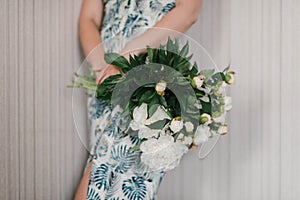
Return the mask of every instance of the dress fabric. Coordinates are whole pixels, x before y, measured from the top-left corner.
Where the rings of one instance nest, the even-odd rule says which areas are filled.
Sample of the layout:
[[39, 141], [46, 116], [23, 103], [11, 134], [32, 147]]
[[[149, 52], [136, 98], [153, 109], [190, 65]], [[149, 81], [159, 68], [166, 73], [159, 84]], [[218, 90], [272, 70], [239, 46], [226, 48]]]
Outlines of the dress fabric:
[[[96, 99], [94, 95], [88, 96], [88, 120], [90, 131], [90, 156], [86, 163], [86, 169], [91, 160], [92, 165], [87, 195], [87, 200], [151, 200], [156, 198], [157, 191], [165, 172], [150, 172], [140, 161], [140, 151], [135, 152], [129, 151], [129, 148], [135, 146], [138, 142], [139, 138], [132, 136], [122, 136], [122, 133], [125, 129], [128, 120], [122, 117], [117, 107], [113, 108], [107, 105], [102, 101]], [[119, 52], [123, 49], [127, 42], [146, 31], [147, 27], [151, 27], [175, 6], [174, 0], [104, 0], [104, 17], [101, 29], [101, 35], [105, 52]]]

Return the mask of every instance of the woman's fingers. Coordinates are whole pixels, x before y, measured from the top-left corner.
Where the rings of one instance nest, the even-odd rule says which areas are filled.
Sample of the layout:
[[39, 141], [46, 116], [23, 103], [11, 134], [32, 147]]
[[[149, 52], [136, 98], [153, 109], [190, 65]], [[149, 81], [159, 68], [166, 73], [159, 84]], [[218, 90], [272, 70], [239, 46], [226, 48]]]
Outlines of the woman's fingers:
[[95, 71], [96, 75], [96, 84], [99, 84], [99, 82], [102, 78], [104, 74], [105, 70], [104, 68], [103, 70], [99, 71]]
[[104, 80], [110, 76], [115, 75], [120, 73], [119, 69], [116, 67], [112, 65], [110, 65], [105, 68], [98, 74], [96, 82], [97, 84], [101, 84]]

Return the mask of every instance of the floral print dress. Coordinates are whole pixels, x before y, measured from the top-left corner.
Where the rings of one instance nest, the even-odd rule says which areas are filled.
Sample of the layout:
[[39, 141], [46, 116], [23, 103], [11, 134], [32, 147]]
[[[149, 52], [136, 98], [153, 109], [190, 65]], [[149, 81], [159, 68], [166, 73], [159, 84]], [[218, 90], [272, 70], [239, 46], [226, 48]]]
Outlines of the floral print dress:
[[[90, 140], [91, 154], [87, 162], [86, 169], [91, 160], [92, 166], [88, 188], [87, 199], [92, 200], [148, 200], [155, 199], [157, 191], [165, 172], [154, 172], [148, 171], [144, 165], [140, 162], [140, 151], [129, 151], [129, 148], [135, 146], [138, 142], [139, 138], [132, 136], [121, 136], [126, 126], [127, 120], [121, 117], [118, 107], [113, 108], [98, 100], [92, 94], [88, 99], [88, 118], [90, 130]], [[102, 23], [101, 33], [103, 49], [107, 52], [119, 52], [123, 49], [127, 42], [145, 32], [147, 27], [151, 27], [175, 6], [174, 0], [104, 0], [104, 19]]]

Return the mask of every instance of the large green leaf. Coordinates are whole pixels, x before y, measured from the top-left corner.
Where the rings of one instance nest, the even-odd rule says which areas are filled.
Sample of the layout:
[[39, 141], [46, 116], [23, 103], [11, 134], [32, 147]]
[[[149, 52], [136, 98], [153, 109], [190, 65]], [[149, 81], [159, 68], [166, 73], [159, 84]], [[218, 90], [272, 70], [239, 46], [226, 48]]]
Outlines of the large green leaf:
[[104, 57], [105, 61], [109, 64], [111, 64], [118, 67], [125, 73], [130, 70], [130, 65], [127, 59], [124, 57], [116, 53], [106, 53]]

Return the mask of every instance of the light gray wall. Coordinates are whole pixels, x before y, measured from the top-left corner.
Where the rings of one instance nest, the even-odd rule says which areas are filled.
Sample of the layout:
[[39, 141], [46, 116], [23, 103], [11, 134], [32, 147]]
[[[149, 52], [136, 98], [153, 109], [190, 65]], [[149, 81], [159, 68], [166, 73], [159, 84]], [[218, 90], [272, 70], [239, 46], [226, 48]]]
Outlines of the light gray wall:
[[[300, 67], [299, 53], [300, 49], [300, 2], [296, 0], [205, 0], [198, 23], [188, 33], [206, 47], [220, 68], [225, 67], [230, 61], [237, 73], [237, 84], [233, 86], [230, 92], [234, 101], [234, 107], [229, 116], [230, 134], [223, 137], [211, 155], [203, 161], [195, 161], [196, 151], [190, 152], [177, 169], [168, 173], [162, 183], [159, 193], [159, 199], [221, 200], [295, 200], [300, 198], [300, 156], [300, 122], [298, 114], [300, 110]], [[0, 145], [0, 199], [71, 199], [80, 178], [86, 157], [86, 152], [76, 135], [71, 112], [72, 91], [64, 87], [72, 80], [72, 72], [79, 67], [81, 59], [77, 33], [77, 19], [80, 7], [81, 0], [48, 0], [42, 1], [0, 0], [0, 70], [0, 130], [1, 134]]]

